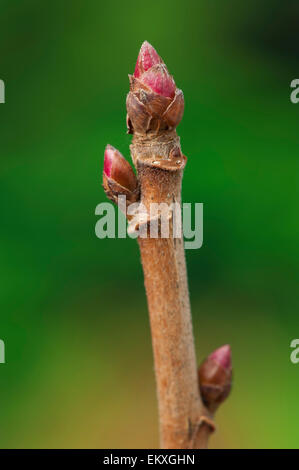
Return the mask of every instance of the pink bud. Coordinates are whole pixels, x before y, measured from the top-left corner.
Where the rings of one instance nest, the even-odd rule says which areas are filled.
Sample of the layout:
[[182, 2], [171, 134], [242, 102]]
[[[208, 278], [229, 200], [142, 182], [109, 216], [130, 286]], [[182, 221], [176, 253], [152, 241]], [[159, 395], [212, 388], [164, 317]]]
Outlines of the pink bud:
[[148, 87], [154, 92], [159, 95], [169, 98], [173, 98], [175, 94], [176, 87], [175, 83], [173, 79], [168, 72], [167, 67], [163, 64], [159, 64], [154, 66], [146, 72], [141, 76], [140, 81], [141, 82]]
[[131, 166], [118, 150], [111, 146], [112, 145], [107, 145], [105, 150], [104, 157], [104, 175], [108, 178], [115, 181], [120, 185], [132, 191], [136, 190], [137, 184], [137, 179], [133, 170]]
[[173, 78], [169, 73], [166, 66], [153, 47], [146, 40], [142, 45], [137, 61], [134, 75], [129, 75], [130, 85], [130, 91], [127, 97], [127, 109], [128, 117], [127, 121], [128, 133], [132, 134], [137, 133], [161, 132], [162, 130], [173, 129], [178, 125], [182, 118], [184, 107], [184, 99], [182, 91], [177, 88]]
[[220, 347], [214, 351], [209, 355], [209, 359], [210, 359], [222, 366], [225, 369], [231, 369], [232, 365], [231, 360], [231, 350], [230, 345], [227, 344]]
[[203, 402], [211, 412], [214, 412], [220, 404], [226, 399], [230, 392], [232, 384], [232, 372], [231, 353], [231, 349], [229, 345], [225, 345], [212, 352], [202, 363], [199, 368], [198, 373], [200, 391]]
[[153, 46], [146, 41], [144, 41], [142, 45], [138, 56], [134, 73], [134, 77], [139, 79], [141, 75], [155, 65], [162, 63], [163, 63], [162, 59], [160, 57], [157, 53]]

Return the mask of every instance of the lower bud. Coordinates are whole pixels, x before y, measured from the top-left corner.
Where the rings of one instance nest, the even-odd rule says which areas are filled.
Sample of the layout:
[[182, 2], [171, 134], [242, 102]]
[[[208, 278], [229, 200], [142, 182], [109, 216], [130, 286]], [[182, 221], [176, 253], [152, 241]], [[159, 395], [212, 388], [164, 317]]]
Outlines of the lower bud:
[[232, 383], [231, 349], [228, 344], [217, 349], [206, 359], [203, 362], [199, 368], [198, 372], [199, 386], [202, 399], [206, 407], [213, 413], [222, 402], [226, 399], [230, 392]]

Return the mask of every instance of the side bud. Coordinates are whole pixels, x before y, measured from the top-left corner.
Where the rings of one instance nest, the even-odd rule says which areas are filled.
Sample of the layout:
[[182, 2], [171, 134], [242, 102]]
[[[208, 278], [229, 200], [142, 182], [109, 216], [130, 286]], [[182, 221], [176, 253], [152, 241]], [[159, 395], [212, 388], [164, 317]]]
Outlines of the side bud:
[[131, 166], [119, 151], [110, 145], [107, 145], [105, 149], [104, 156], [103, 181], [103, 186], [107, 196], [114, 202], [117, 202], [117, 197], [120, 195], [125, 195], [129, 203], [134, 202], [138, 199], [138, 182], [135, 174]]
[[134, 75], [129, 75], [130, 83], [130, 91], [127, 97], [127, 109], [128, 115], [127, 119], [128, 131], [130, 134], [136, 132], [142, 134], [150, 132], [157, 133], [161, 131], [174, 129], [179, 123], [182, 118], [184, 109], [184, 99], [182, 91], [177, 88], [173, 78], [169, 73], [165, 64], [152, 46], [148, 42], [144, 42], [139, 53], [135, 69]]
[[232, 383], [232, 372], [231, 353], [231, 349], [229, 345], [224, 345], [216, 350], [208, 356], [208, 358], [203, 361], [198, 371], [199, 387], [202, 399], [206, 407], [207, 407], [213, 414], [218, 407], [228, 396], [230, 392]]

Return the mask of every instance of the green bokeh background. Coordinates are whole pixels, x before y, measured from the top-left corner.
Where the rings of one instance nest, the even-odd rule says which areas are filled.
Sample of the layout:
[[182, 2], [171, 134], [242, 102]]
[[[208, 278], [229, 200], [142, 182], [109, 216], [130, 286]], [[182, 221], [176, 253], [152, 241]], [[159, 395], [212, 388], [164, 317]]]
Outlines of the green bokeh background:
[[217, 415], [218, 431], [210, 442], [212, 447], [247, 448], [299, 447], [299, 365], [290, 363], [290, 340], [299, 337], [298, 298], [298, 217], [298, 106], [290, 102], [290, 81], [298, 76], [298, 35], [299, 6], [297, 1], [198, 1], [129, 2], [73, 1], [1, 0], [0, 5], [0, 77], [6, 83], [6, 103], [0, 105], [1, 197], [0, 337], [6, 344], [6, 364], [0, 364], [0, 447], [82, 447], [119, 448], [156, 447], [158, 443], [157, 409], [148, 318], [137, 243], [130, 239], [97, 239], [94, 233], [96, 204], [106, 200], [101, 185], [103, 147], [109, 142], [129, 157], [130, 138], [125, 129], [125, 98], [128, 88], [127, 74], [132, 72], [140, 45], [145, 38], [157, 48], [186, 97], [185, 117], [178, 128], [184, 153], [188, 156], [183, 188], [183, 201], [204, 203], [204, 246], [186, 253], [198, 360], [223, 343], [231, 343], [235, 371], [233, 393]]

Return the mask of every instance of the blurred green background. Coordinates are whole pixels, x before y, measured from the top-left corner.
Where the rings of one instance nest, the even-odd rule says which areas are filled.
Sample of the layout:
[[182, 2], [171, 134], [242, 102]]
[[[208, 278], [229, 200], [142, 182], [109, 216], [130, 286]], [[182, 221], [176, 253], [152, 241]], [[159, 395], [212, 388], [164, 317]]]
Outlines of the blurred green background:
[[108, 141], [129, 158], [130, 137], [125, 132], [125, 99], [128, 88], [127, 74], [133, 71], [140, 45], [146, 38], [158, 50], [185, 96], [186, 105], [184, 118], [178, 129], [184, 153], [188, 156], [183, 188], [183, 201], [204, 203], [204, 246], [187, 252], [187, 258], [198, 361], [224, 342], [232, 345], [234, 368], [233, 394], [217, 415], [218, 431], [211, 441], [211, 447], [248, 448], [299, 447], [299, 366], [290, 362], [290, 340], [299, 337], [298, 296], [298, 217], [298, 106], [290, 102], [290, 81], [298, 76], [298, 35], [299, 5], [297, 1], [221, 1], [105, 2], [86, 0], [69, 1], [1, 0], [0, 5], [0, 77], [6, 83], [6, 103], [0, 105], [1, 197], [1, 296], [0, 337], [6, 344], [6, 364], [0, 364], [0, 447], [80, 447], [121, 448], [156, 447], [158, 443], [157, 408], [148, 317], [137, 243], [130, 239], [97, 239], [94, 233], [96, 204], [106, 200], [101, 185], [103, 150]]

